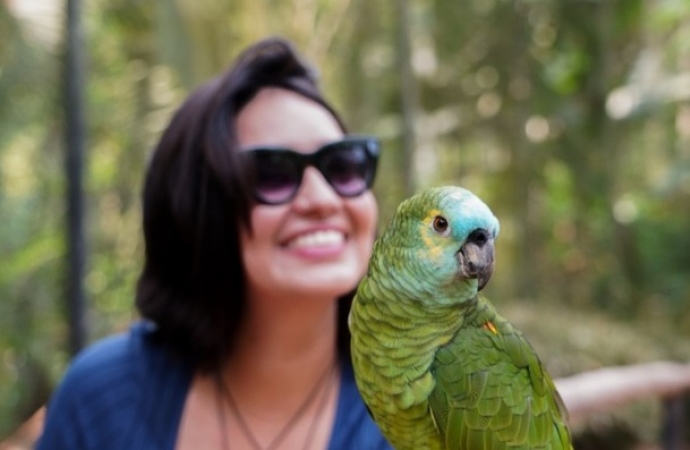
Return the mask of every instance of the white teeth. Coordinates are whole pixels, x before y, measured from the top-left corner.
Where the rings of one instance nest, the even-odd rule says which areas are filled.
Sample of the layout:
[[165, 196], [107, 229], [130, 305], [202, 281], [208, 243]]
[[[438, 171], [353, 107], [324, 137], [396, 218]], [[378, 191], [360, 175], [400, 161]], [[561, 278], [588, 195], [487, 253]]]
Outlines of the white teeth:
[[341, 232], [333, 230], [324, 230], [322, 231], [317, 231], [312, 233], [301, 235], [290, 241], [288, 247], [313, 247], [337, 245], [344, 241], [344, 236]]

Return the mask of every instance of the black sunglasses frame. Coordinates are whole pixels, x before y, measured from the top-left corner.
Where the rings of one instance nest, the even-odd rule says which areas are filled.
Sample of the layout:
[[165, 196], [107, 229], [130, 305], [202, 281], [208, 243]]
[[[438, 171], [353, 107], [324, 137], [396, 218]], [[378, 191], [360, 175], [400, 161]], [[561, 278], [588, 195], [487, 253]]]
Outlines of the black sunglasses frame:
[[[261, 147], [251, 148], [243, 152], [249, 157], [253, 164], [258, 164], [262, 153], [273, 157], [280, 155], [292, 164], [296, 171], [295, 185], [287, 196], [278, 200], [270, 200], [261, 194], [258, 188], [254, 187], [254, 197], [258, 203], [268, 205], [281, 205], [289, 202], [295, 197], [301, 185], [305, 169], [309, 166], [315, 167], [334, 190], [341, 197], [350, 198], [358, 196], [371, 188], [376, 174], [381, 145], [379, 139], [374, 137], [350, 135], [340, 140], [327, 143], [312, 153], [303, 153], [284, 147]], [[349, 149], [353, 150], [358, 148], [365, 150], [364, 154], [366, 158], [366, 168], [363, 179], [364, 185], [361, 190], [350, 192], [342, 192], [324, 166], [324, 160], [334, 152]], [[256, 177], [256, 168], [252, 172]], [[256, 183], [256, 179], [251, 180]]]

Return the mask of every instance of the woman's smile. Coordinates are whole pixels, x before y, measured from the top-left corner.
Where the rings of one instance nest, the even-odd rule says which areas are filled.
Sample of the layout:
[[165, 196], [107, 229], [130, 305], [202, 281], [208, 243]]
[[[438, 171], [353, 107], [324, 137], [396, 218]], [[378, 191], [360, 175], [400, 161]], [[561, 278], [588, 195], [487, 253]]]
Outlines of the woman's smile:
[[345, 234], [339, 230], [329, 229], [317, 230], [298, 235], [287, 242], [286, 247], [292, 249], [299, 249], [315, 247], [339, 247], [343, 245], [346, 239]]

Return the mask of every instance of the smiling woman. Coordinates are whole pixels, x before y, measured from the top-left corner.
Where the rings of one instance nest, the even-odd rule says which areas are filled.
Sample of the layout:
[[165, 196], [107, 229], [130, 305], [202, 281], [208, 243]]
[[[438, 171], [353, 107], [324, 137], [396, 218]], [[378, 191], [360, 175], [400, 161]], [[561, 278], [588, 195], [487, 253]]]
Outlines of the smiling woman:
[[[364, 273], [372, 245], [376, 222], [376, 204], [365, 177], [361, 179], [358, 188], [345, 197], [327, 181], [333, 178], [312, 167], [306, 167], [293, 184], [295, 197], [281, 204], [257, 205], [251, 211], [252, 228], [241, 231], [241, 240], [250, 296], [258, 301], [268, 301], [271, 305], [288, 300], [294, 308], [295, 303], [313, 298], [334, 298], [352, 289]], [[333, 116], [318, 104], [294, 92], [273, 88], [262, 90], [240, 113], [237, 120], [239, 141], [242, 147], [251, 148], [279, 143], [293, 149], [296, 155], [328, 155], [319, 152], [342, 149], [361, 151], [363, 146], [343, 147], [343, 130]], [[265, 182], [259, 184], [258, 192], [274, 196], [284, 189], [267, 191]], [[264, 154], [272, 150], [261, 150]]]
[[312, 72], [285, 40], [269, 39], [248, 48], [228, 71], [193, 92], [173, 118], [155, 150], [145, 179], [144, 200], [145, 263], [135, 301], [143, 317], [127, 334], [112, 337], [89, 348], [74, 361], [49, 406], [46, 425], [39, 449], [299, 449], [390, 449], [369, 416], [356, 388], [350, 363], [347, 317], [354, 289], [365, 272], [375, 233], [377, 205], [371, 190], [380, 146], [375, 138], [348, 135], [340, 117], [322, 97]]

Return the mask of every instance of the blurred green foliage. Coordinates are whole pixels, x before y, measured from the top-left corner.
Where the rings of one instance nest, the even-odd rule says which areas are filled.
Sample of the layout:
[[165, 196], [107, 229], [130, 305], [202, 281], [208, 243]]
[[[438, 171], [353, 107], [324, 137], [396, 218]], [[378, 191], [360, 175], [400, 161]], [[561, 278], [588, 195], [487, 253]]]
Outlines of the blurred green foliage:
[[[90, 337], [94, 339], [123, 328], [134, 318], [133, 290], [142, 260], [139, 194], [147, 155], [169, 118], [189, 90], [224, 68], [247, 44], [274, 33], [291, 38], [320, 70], [325, 90], [343, 112], [353, 130], [380, 135], [386, 145], [376, 189], [384, 224], [410, 188], [449, 183], [469, 187], [487, 200], [502, 222], [497, 270], [487, 294], [525, 329], [557, 376], [604, 366], [668, 358], [688, 361], [690, 353], [690, 40], [690, 3], [676, 0], [473, 0], [465, 2], [446, 0], [297, 0], [177, 1], [95, 0], [84, 2], [85, 39], [88, 55], [87, 91], [88, 297]], [[65, 314], [63, 127], [61, 107], [62, 1], [25, 0], [0, 3], [0, 390], [0, 437], [45, 401], [67, 364]], [[641, 439], [649, 439], [650, 426], [634, 428]]]

